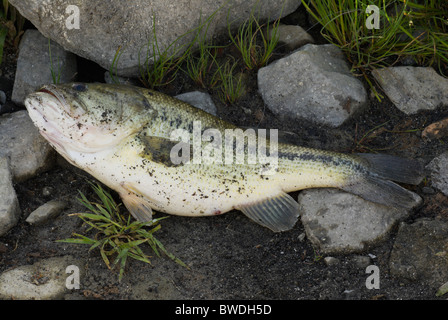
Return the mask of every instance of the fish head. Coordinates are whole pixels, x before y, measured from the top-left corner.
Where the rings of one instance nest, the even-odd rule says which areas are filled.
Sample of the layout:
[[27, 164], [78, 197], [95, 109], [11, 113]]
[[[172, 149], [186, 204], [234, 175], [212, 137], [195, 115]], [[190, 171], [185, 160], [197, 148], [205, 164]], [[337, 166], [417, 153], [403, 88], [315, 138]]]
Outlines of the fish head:
[[67, 83], [69, 84], [45, 85], [39, 90], [27, 96], [25, 100], [25, 105], [31, 118], [41, 133], [59, 153], [66, 156], [68, 151], [92, 153], [114, 147], [126, 138], [140, 131], [154, 117], [156, 112], [148, 102], [144, 95], [140, 93], [139, 88], [130, 86], [95, 83]]

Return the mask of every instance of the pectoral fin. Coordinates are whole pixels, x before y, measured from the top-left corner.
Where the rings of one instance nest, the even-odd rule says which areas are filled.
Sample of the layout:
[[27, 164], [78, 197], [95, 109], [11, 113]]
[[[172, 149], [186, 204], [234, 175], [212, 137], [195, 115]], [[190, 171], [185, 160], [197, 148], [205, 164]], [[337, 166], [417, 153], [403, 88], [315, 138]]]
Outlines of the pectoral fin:
[[131, 188], [126, 188], [126, 186], [122, 185], [125, 189], [125, 191], [120, 193], [120, 196], [124, 204], [129, 211], [136, 220], [143, 222], [148, 222], [152, 221], [152, 213], [151, 202], [147, 199], [131, 190]]
[[267, 198], [260, 201], [240, 206], [236, 209], [240, 210], [248, 217], [259, 224], [268, 228], [275, 232], [285, 231], [293, 228], [299, 216], [299, 204], [290, 196], [286, 193], [282, 192], [277, 195]]
[[162, 137], [152, 136], [146, 136], [141, 133], [138, 137], [142, 143], [144, 147], [142, 152], [141, 152], [140, 156], [162, 165], [169, 167], [173, 167], [182, 165], [189, 162], [193, 151], [193, 147], [191, 144], [180, 141], [172, 141], [168, 139]]

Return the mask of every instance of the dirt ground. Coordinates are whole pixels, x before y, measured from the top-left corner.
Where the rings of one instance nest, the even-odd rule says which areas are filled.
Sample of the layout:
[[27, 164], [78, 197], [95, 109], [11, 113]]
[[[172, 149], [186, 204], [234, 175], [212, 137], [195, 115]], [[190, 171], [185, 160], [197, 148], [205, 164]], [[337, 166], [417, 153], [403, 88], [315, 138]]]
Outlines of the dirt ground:
[[[58, 164], [51, 170], [15, 186], [23, 216], [18, 224], [0, 239], [0, 272], [47, 258], [71, 255], [83, 261], [86, 272], [81, 279], [81, 288], [66, 294], [66, 299], [261, 299], [284, 300], [309, 299], [363, 299], [368, 300], [423, 299], [436, 299], [435, 290], [422, 284], [392, 277], [389, 273], [389, 258], [397, 228], [380, 244], [365, 251], [348, 255], [332, 255], [341, 261], [337, 265], [327, 266], [322, 256], [303, 235], [305, 231], [300, 222], [289, 232], [275, 233], [254, 223], [237, 211], [218, 216], [202, 218], [191, 218], [172, 216], [162, 221], [162, 229], [154, 234], [164, 245], [166, 249], [188, 265], [190, 270], [178, 265], [165, 256], [152, 258], [152, 265], [129, 259], [123, 279], [119, 283], [117, 270], [108, 271], [97, 249], [89, 252], [87, 246], [55, 242], [70, 237], [75, 232], [90, 235], [80, 219], [68, 214], [85, 211], [76, 199], [80, 190], [89, 198], [95, 198], [86, 180], [90, 176], [59, 159]], [[274, 128], [294, 134], [283, 134], [300, 145], [345, 152], [360, 152], [372, 150], [419, 159], [426, 164], [447, 148], [440, 141], [426, 142], [421, 139], [421, 130], [429, 124], [448, 116], [448, 109], [426, 112], [413, 116], [406, 116], [399, 112], [387, 98], [380, 102], [371, 96], [369, 107], [341, 127], [334, 129], [302, 121], [298, 122], [280, 120], [265, 108], [256, 87], [256, 74], [248, 76], [246, 95], [234, 105], [225, 105], [211, 92], [220, 117], [241, 126], [249, 127]], [[26, 216], [39, 206], [52, 199], [65, 199], [70, 204], [60, 216], [40, 226], [30, 226], [25, 221]], [[424, 204], [404, 221], [410, 223], [418, 218], [441, 216], [448, 220], [448, 208], [434, 206], [437, 195], [422, 193], [423, 184], [413, 189], [424, 198]], [[379, 267], [381, 279], [380, 289], [367, 289], [365, 267], [360, 267], [352, 261], [355, 255], [374, 255], [373, 263]], [[181, 75], [176, 82], [163, 90], [171, 95], [198, 89]], [[98, 75], [88, 77], [80, 71], [81, 81], [100, 81], [101, 69]], [[80, 67], [87, 65], [92, 71], [92, 65], [80, 59]], [[144, 250], [153, 256], [150, 248]], [[44, 189], [51, 191], [45, 196]]]

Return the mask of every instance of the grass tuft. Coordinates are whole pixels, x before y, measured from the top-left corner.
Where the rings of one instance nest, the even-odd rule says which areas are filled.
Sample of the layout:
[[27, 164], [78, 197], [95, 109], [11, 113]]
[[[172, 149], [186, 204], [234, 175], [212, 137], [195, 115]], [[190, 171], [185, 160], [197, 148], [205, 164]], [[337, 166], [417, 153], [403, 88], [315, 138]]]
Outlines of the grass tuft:
[[156, 26], [156, 17], [154, 13], [153, 18], [153, 33], [152, 38], [148, 40], [145, 60], [143, 64], [140, 63], [140, 54], [139, 52], [140, 79], [145, 87], [153, 89], [156, 87], [164, 86], [174, 81], [182, 63], [189, 55], [191, 49], [194, 44], [194, 40], [182, 45], [179, 44], [181, 39], [191, 34], [195, 30], [191, 30], [180, 36], [163, 50], [161, 48], [157, 37]]
[[265, 24], [260, 24], [259, 19], [251, 12], [249, 19], [239, 26], [235, 35], [231, 32], [231, 22], [227, 22], [229, 36], [231, 41], [236, 47], [240, 53], [247, 69], [251, 70], [255, 70], [266, 65], [271, 57], [278, 43], [278, 32], [279, 20], [274, 21], [272, 24], [268, 22]]
[[79, 202], [91, 212], [84, 213], [76, 213], [71, 215], [80, 217], [86, 224], [90, 226], [89, 231], [94, 230], [97, 232], [93, 238], [76, 233], [72, 234], [75, 237], [57, 241], [61, 242], [90, 245], [90, 250], [98, 248], [103, 259], [107, 267], [112, 270], [117, 264], [119, 267], [119, 279], [121, 282], [125, 269], [127, 259], [132, 258], [150, 264], [149, 256], [144, 253], [140, 246], [145, 243], [150, 246], [157, 256], [161, 256], [159, 250], [167, 255], [171, 259], [184, 267], [189, 268], [182, 261], [167, 251], [160, 241], [155, 238], [153, 234], [161, 228], [160, 221], [168, 217], [164, 217], [147, 222], [131, 221], [131, 216], [129, 213], [125, 218], [120, 212], [120, 204], [117, 204], [109, 192], [103, 189], [99, 184], [95, 185], [90, 183], [100, 202], [93, 202], [88, 200], [84, 194], [80, 192]]
[[235, 70], [239, 64], [233, 57], [229, 57], [222, 65], [216, 62], [217, 68], [213, 76], [212, 82], [213, 86], [217, 85], [220, 91], [219, 96], [222, 102], [231, 104], [234, 103], [243, 95], [244, 91], [243, 72], [236, 73]]
[[[305, 8], [322, 27], [321, 34], [330, 42], [340, 47], [352, 65], [352, 71], [364, 76], [380, 101], [381, 97], [375, 90], [372, 82], [369, 78], [372, 69], [395, 65], [404, 59], [412, 59], [422, 66], [436, 66], [442, 74], [447, 67], [448, 61], [448, 2], [438, 0], [396, 0], [392, 1], [376, 0], [363, 1], [355, 0], [340, 1], [336, 0], [307, 0], [302, 2]], [[379, 8], [380, 29], [369, 29], [366, 24], [368, 17], [366, 11], [367, 5], [375, 5]]]

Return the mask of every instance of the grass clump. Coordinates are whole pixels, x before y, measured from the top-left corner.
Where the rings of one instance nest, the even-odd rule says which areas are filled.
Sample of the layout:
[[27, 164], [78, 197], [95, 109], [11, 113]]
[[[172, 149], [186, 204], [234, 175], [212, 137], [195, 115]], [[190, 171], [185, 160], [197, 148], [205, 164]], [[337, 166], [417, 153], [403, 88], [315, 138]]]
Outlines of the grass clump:
[[156, 30], [156, 22], [155, 15], [153, 15], [153, 36], [148, 41], [145, 60], [143, 64], [140, 63], [140, 53], [139, 55], [140, 75], [140, 79], [144, 86], [153, 89], [156, 87], [164, 86], [172, 82], [175, 78], [181, 64], [188, 56], [194, 42], [190, 42], [185, 44], [180, 44], [180, 40], [189, 35], [194, 30], [186, 32], [170, 44], [163, 50], [162, 50], [157, 37]]
[[233, 34], [231, 30], [231, 23], [227, 21], [228, 30], [230, 39], [240, 53], [247, 69], [251, 70], [255, 70], [266, 65], [278, 43], [278, 32], [279, 20], [274, 21], [271, 25], [268, 21], [266, 24], [261, 24], [258, 18], [254, 16], [252, 11], [249, 19], [244, 22], [237, 30], [236, 34]]
[[195, 50], [189, 50], [186, 57], [183, 70], [185, 74], [199, 86], [203, 88], [209, 87], [212, 81], [207, 76], [211, 72], [213, 65], [216, 61], [217, 51], [224, 47], [222, 46], [217, 46], [212, 43], [208, 43], [207, 38], [208, 30], [211, 22], [214, 16], [218, 11], [217, 9], [211, 16], [206, 19], [204, 23], [200, 23], [199, 27], [196, 30], [196, 35], [192, 42], [191, 48], [195, 47]]
[[116, 203], [110, 193], [105, 190], [99, 185], [90, 184], [101, 202], [93, 202], [88, 200], [82, 192], [79, 191], [81, 198], [77, 198], [81, 204], [87, 208], [90, 212], [86, 213], [75, 213], [74, 215], [82, 219], [86, 224], [90, 226], [89, 230], [98, 231], [93, 238], [76, 233], [73, 234], [74, 238], [59, 240], [61, 242], [90, 245], [90, 250], [98, 248], [103, 259], [108, 268], [113, 269], [117, 264], [119, 267], [119, 279], [121, 282], [125, 269], [126, 263], [128, 258], [132, 258], [150, 264], [149, 256], [144, 253], [140, 246], [146, 242], [159, 257], [160, 255], [159, 250], [166, 254], [171, 259], [183, 266], [188, 268], [184, 263], [166, 250], [160, 241], [154, 237], [154, 233], [161, 228], [160, 221], [166, 217], [155, 219], [150, 222], [131, 221], [131, 216], [129, 213], [126, 218], [120, 213], [120, 204]]
[[[352, 71], [364, 75], [369, 84], [373, 87], [368, 75], [372, 69], [391, 66], [406, 58], [414, 59], [419, 65], [432, 66], [437, 66], [442, 73], [448, 62], [448, 5], [447, 1], [431, 0], [396, 0], [392, 1], [380, 0], [371, 0], [367, 1], [351, 0], [342, 1], [334, 0], [307, 0], [302, 2], [306, 9], [322, 26], [321, 34], [330, 42], [340, 47], [352, 65]], [[378, 6], [380, 25], [379, 29], [369, 28], [366, 24], [368, 17], [366, 10], [368, 5]]]
[[244, 92], [243, 73], [235, 71], [239, 64], [235, 59], [230, 57], [221, 64], [215, 63], [217, 64], [217, 68], [213, 76], [213, 80], [214, 86], [218, 86], [219, 94], [218, 94], [222, 102], [227, 103], [234, 103], [242, 96]]

